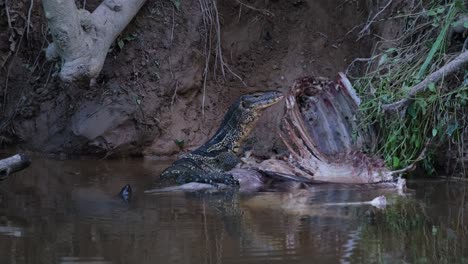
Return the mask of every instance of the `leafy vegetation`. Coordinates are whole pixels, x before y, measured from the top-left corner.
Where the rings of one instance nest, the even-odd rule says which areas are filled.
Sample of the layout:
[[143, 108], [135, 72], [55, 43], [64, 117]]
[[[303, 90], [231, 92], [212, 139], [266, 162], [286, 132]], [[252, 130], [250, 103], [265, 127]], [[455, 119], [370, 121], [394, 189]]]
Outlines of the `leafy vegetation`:
[[[453, 37], [451, 28], [460, 16], [466, 13], [465, 8], [461, 1], [433, 1], [426, 5], [421, 3], [406, 13], [400, 13], [390, 18], [404, 20], [405, 27], [398, 39], [381, 41], [377, 47], [388, 47], [383, 50], [376, 50], [373, 56], [369, 59], [364, 77], [358, 78], [355, 82], [355, 86], [364, 99], [361, 106], [365, 117], [361, 122], [362, 127], [373, 126], [377, 128], [379, 143], [371, 151], [383, 157], [387, 165], [396, 169], [404, 167], [414, 162], [423, 150], [429, 143], [448, 142], [454, 143], [462, 155], [463, 145], [463, 137], [466, 127], [468, 95], [468, 73], [467, 69], [451, 76], [446, 76], [440, 83], [430, 83], [426, 92], [418, 94], [406, 110], [394, 115], [390, 115], [384, 111], [382, 106], [405, 98], [410, 89], [460, 53], [463, 43], [459, 44], [452, 41]], [[428, 152], [423, 163], [424, 167], [430, 174], [433, 170], [432, 161], [434, 148], [428, 148]]]

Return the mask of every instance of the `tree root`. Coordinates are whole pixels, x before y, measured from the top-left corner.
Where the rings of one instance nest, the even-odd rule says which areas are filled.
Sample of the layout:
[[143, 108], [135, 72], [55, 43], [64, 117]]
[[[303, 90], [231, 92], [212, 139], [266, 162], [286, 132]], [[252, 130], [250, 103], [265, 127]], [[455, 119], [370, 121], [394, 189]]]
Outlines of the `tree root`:
[[54, 42], [50, 44], [46, 51], [46, 59], [51, 60], [61, 58], [62, 62], [60, 76], [63, 81], [72, 81], [86, 77], [92, 80], [98, 76], [103, 66], [109, 48], [116, 38], [137, 13], [146, 0], [105, 0], [91, 13], [83, 9], [78, 9], [74, 0], [43, 0], [42, 2], [45, 13]]

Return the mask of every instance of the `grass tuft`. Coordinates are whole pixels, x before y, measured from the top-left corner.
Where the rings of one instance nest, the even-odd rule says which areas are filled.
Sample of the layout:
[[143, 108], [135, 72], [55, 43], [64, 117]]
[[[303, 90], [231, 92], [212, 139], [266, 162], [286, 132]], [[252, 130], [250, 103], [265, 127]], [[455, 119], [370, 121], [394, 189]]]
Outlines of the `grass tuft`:
[[[397, 169], [405, 167], [413, 163], [428, 143], [436, 143], [447, 142], [456, 148], [461, 158], [465, 148], [463, 135], [467, 135], [467, 115], [468, 87], [465, 79], [468, 74], [466, 69], [450, 76], [445, 76], [442, 81], [430, 84], [426, 92], [419, 94], [402, 115], [388, 115], [383, 111], [382, 106], [405, 98], [409, 90], [460, 53], [451, 42], [451, 26], [458, 16], [467, 12], [457, 1], [433, 1], [427, 5], [420, 3], [408, 12], [399, 14], [388, 19], [403, 19], [405, 27], [398, 39], [381, 41], [376, 47], [391, 47], [384, 50], [377, 48], [372, 57], [368, 60], [364, 76], [355, 78], [354, 85], [363, 99], [361, 109], [364, 115], [360, 122], [361, 127], [373, 126], [377, 132], [378, 144], [370, 151], [383, 157], [387, 166]], [[428, 173], [432, 173], [434, 153], [436, 144], [431, 144], [424, 161], [423, 166]]]

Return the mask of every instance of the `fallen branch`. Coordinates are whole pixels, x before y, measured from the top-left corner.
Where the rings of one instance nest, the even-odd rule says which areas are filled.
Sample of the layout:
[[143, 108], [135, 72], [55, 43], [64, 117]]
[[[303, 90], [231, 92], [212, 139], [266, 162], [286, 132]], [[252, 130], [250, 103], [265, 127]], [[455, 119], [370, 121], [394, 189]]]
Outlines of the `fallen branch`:
[[395, 112], [401, 110], [406, 110], [406, 109], [417, 94], [421, 92], [425, 91], [430, 83], [436, 83], [444, 77], [460, 69], [464, 64], [468, 62], [468, 51], [464, 51], [464, 52], [438, 70], [434, 72], [428, 76], [421, 82], [413, 87], [407, 94], [406, 98], [390, 104], [386, 104], [382, 105], [382, 109], [386, 112]]
[[24, 169], [30, 165], [30, 159], [27, 155], [23, 154], [16, 154], [16, 155], [3, 159], [0, 160], [0, 181], [5, 179], [9, 177], [11, 174]]
[[54, 42], [50, 44], [46, 51], [46, 59], [51, 60], [61, 58], [62, 64], [60, 78], [65, 81], [71, 81], [85, 77], [92, 79], [96, 79], [102, 68], [109, 48], [116, 38], [137, 13], [146, 0], [104, 0], [96, 9], [93, 14], [83, 9], [78, 9], [74, 0], [43, 0], [42, 2], [45, 13]]

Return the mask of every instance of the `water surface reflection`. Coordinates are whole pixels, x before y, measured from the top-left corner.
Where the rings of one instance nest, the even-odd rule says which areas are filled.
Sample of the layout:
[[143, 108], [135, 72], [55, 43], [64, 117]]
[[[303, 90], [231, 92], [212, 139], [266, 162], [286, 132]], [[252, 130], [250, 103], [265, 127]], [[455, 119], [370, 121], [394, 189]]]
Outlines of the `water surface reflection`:
[[[465, 184], [441, 182], [414, 183], [409, 185], [416, 190], [414, 197], [391, 206], [383, 212], [368, 206], [323, 206], [324, 203], [367, 201], [381, 194], [394, 195], [386, 190], [364, 187], [336, 185], [317, 185], [308, 190], [285, 193], [270, 192], [253, 195], [243, 195], [236, 192], [210, 193], [168, 193], [146, 196], [143, 191], [151, 186], [152, 181], [168, 164], [139, 160], [99, 161], [92, 160], [62, 161], [36, 159], [31, 167], [0, 184], [0, 263], [312, 263], [393, 263], [397, 262], [448, 263], [465, 261], [468, 254], [464, 239], [467, 232], [465, 225]], [[122, 186], [128, 183], [132, 185], [134, 192], [132, 201], [127, 205], [116, 196]], [[400, 219], [410, 219], [407, 223]]]

